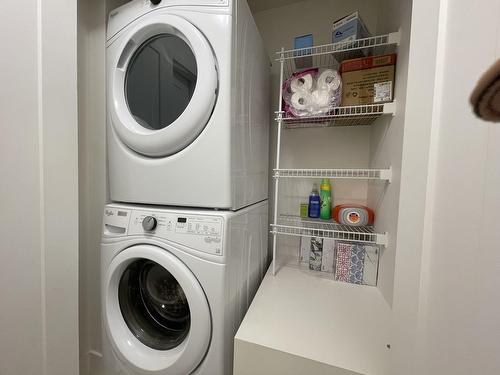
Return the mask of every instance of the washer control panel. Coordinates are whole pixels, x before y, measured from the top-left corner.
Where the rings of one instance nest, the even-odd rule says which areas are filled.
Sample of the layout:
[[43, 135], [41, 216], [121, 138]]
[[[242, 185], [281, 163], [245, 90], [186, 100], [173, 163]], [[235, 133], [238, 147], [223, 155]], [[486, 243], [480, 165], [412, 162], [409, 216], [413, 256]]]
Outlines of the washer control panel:
[[144, 235], [148, 237], [160, 237], [183, 245], [198, 251], [219, 256], [223, 254], [223, 241], [224, 219], [219, 216], [212, 216], [194, 215], [155, 210], [149, 211], [120, 209], [106, 206], [104, 218], [104, 235], [110, 236], [131, 235]]

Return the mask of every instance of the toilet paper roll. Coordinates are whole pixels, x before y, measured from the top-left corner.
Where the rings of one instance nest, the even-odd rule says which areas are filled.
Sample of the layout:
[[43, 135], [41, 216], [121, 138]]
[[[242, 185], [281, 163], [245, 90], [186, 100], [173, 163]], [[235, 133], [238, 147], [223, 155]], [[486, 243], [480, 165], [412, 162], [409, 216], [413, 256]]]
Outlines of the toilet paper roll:
[[328, 90], [336, 90], [340, 88], [341, 83], [341, 79], [339, 74], [336, 70], [328, 69], [324, 71], [323, 71], [318, 78], [317, 83], [317, 85], [319, 89]]
[[310, 109], [311, 105], [312, 97], [310, 93], [306, 91], [302, 91], [304, 92], [297, 92], [292, 95], [291, 100], [291, 106], [297, 110], [301, 111], [305, 111]]
[[300, 77], [293, 78], [290, 84], [292, 92], [297, 93], [295, 92], [307, 91], [311, 90], [313, 83], [313, 78], [311, 74], [307, 74]]
[[324, 90], [317, 90], [313, 91], [311, 95], [312, 105], [316, 110], [319, 110], [330, 107], [330, 95], [329, 91], [322, 89]]

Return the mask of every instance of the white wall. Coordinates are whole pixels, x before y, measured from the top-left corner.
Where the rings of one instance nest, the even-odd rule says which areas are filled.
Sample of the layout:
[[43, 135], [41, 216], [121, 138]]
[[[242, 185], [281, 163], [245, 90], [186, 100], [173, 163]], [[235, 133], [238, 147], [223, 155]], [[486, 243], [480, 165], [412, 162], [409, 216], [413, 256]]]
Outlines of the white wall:
[[0, 60], [0, 171], [2, 178], [0, 185], [0, 199], [3, 207], [0, 213], [0, 249], [3, 260], [0, 267], [0, 293], [2, 304], [0, 311], [0, 375], [59, 375], [78, 374], [78, 213], [77, 126], [76, 23], [76, 1], [60, 0], [45, 2], [32, 0], [22, 3], [0, 2], [0, 32], [4, 35]]
[[78, 89], [79, 99], [79, 173], [80, 207], [80, 250], [79, 254], [80, 268], [80, 374], [96, 375], [100, 373], [101, 355], [101, 334], [100, 271], [100, 248], [103, 206], [108, 202], [107, 168], [106, 161], [106, 102], [105, 71], [105, 50], [107, 14], [113, 9], [123, 4], [126, 0], [78, 0], [78, 73], [79, 85]]
[[403, 139], [405, 128], [407, 85], [411, 27], [411, 0], [380, 0], [378, 9], [377, 28], [378, 35], [400, 30], [401, 36], [400, 44], [397, 51], [397, 59], [394, 94], [397, 106], [394, 117], [385, 116], [377, 120], [370, 128], [370, 168], [392, 168], [392, 179], [390, 184], [383, 184], [375, 182], [369, 184], [368, 197], [368, 206], [374, 209], [376, 214], [375, 227], [377, 232], [388, 233], [389, 244], [381, 250], [378, 279], [378, 286], [388, 304], [392, 306], [393, 298], [395, 262], [397, 251], [397, 244], [399, 200], [401, 184], [401, 178]]
[[106, 169], [105, 74], [105, 34], [106, 4], [101, 0], [80, 0], [78, 4], [78, 33], [79, 123], [80, 233], [80, 342], [80, 373], [98, 375], [101, 349], [100, 298], [100, 283], [99, 266], [101, 226], [103, 208], [107, 198]]
[[443, 0], [441, 18], [443, 43], [438, 61], [439, 80], [435, 102], [436, 110], [433, 130], [425, 237], [427, 241], [423, 249], [418, 343], [419, 365], [412, 374], [492, 375], [500, 373], [500, 302], [499, 296], [500, 276], [500, 235], [498, 217], [500, 210], [500, 125], [483, 122], [474, 116], [468, 103], [469, 96], [476, 81], [482, 72], [500, 57], [500, 0], [486, 0], [479, 2]]

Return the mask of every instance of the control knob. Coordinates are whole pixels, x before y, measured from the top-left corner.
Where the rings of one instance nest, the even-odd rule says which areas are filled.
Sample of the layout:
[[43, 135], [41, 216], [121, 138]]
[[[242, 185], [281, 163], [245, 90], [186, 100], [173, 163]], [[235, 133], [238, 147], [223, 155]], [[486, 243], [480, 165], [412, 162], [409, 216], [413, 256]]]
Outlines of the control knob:
[[145, 231], [152, 231], [156, 228], [157, 224], [157, 220], [155, 217], [151, 216], [147, 216], [143, 219], [142, 224], [142, 226]]

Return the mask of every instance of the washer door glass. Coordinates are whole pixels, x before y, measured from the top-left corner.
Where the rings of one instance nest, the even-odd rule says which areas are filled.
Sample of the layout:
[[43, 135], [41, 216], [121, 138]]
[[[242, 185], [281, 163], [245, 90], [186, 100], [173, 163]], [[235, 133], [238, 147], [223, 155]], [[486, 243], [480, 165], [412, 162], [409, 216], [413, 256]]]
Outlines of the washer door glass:
[[165, 128], [174, 122], [184, 111], [192, 98], [197, 83], [197, 68], [196, 59], [189, 45], [178, 36], [170, 34], [163, 34], [149, 39], [139, 47], [133, 56], [127, 70], [125, 84], [126, 98], [129, 109], [137, 123], [147, 129], [156, 130]]
[[127, 325], [137, 339], [150, 348], [158, 350], [169, 350], [175, 348], [183, 342], [189, 332], [191, 322], [189, 305], [185, 294], [179, 283], [170, 272], [155, 262], [145, 259], [140, 259], [131, 263], [125, 270], [120, 280], [118, 293], [120, 309]]

